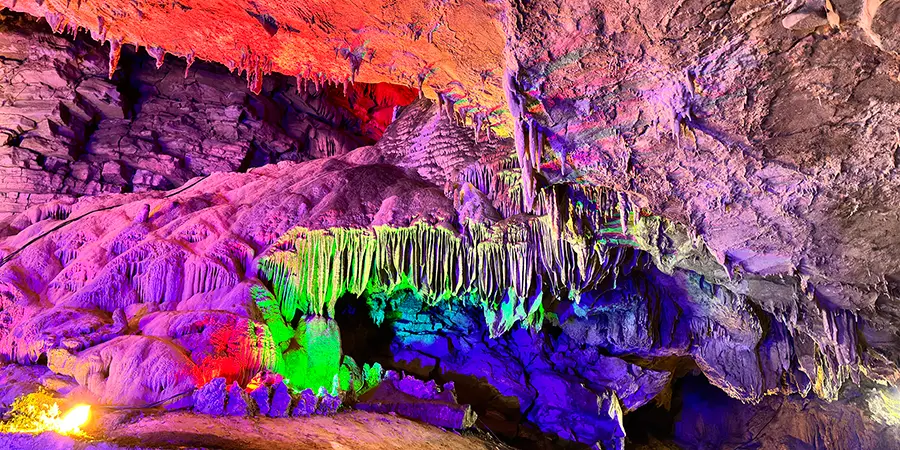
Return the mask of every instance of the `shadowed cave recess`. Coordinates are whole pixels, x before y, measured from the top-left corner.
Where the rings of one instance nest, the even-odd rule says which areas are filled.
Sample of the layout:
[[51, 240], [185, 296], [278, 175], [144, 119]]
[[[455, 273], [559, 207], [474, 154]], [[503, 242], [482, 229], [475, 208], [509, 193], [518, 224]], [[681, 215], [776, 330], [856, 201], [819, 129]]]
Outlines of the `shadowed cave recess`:
[[900, 93], [900, 3], [891, 0], [762, 2], [549, 0], [340, 2], [212, 1], [0, 0], [0, 448], [421, 449], [900, 449]]

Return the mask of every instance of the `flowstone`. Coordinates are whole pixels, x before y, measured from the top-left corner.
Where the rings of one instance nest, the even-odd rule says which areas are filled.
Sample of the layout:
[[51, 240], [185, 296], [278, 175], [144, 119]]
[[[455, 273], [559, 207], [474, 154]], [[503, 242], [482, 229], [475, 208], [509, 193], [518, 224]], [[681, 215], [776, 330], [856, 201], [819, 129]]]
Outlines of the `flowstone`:
[[340, 333], [337, 324], [334, 320], [319, 316], [310, 316], [300, 319], [291, 346], [284, 354], [285, 367], [283, 373], [287, 381], [294, 389], [301, 390], [309, 388], [316, 390], [322, 387], [331, 388], [335, 376], [340, 372], [342, 355]]

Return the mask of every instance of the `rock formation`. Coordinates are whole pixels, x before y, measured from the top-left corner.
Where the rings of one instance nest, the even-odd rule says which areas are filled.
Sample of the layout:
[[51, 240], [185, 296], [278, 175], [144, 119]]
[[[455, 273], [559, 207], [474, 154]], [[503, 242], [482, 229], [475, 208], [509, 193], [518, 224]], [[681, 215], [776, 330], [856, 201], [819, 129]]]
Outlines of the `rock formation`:
[[[264, 0], [223, 4], [197, 0], [158, 4], [112, 1], [5, 0], [7, 8], [43, 18], [45, 25], [14, 12], [0, 22], [0, 171], [0, 355], [5, 383], [0, 402], [13, 418], [27, 417], [13, 400], [37, 391], [117, 410], [162, 408], [189, 421], [283, 420], [285, 424], [314, 423], [353, 409], [395, 414], [446, 428], [472, 428], [509, 445], [530, 448], [666, 448], [679, 447], [893, 448], [900, 445], [898, 298], [900, 50], [896, 2], [731, 3], [559, 0], [290, 5]], [[121, 430], [104, 424], [96, 436], [110, 438]]]
[[193, 177], [219, 171], [239, 171], [283, 160], [300, 160], [343, 153], [379, 139], [396, 106], [406, 106], [415, 96], [415, 90], [375, 85], [357, 85], [345, 94], [344, 86], [318, 85], [284, 77], [270, 77], [263, 97], [254, 96], [222, 67], [197, 62], [187, 71], [184, 63], [173, 58], [158, 67], [149, 54], [126, 47], [120, 58], [129, 67], [107, 79], [107, 52], [81, 35], [75, 42], [47, 33], [37, 25], [13, 16], [5, 19], [0, 64], [0, 94], [4, 99], [0, 116], [0, 154], [3, 158], [0, 210], [4, 218], [34, 204], [80, 196], [174, 188]]

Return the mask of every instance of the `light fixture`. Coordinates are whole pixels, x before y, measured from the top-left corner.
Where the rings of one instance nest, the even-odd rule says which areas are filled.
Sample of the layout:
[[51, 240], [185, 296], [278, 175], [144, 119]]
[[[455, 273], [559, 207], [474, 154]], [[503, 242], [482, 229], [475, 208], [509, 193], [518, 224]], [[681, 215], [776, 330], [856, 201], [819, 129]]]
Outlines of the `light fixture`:
[[84, 404], [78, 404], [65, 413], [57, 422], [55, 431], [61, 434], [76, 434], [81, 433], [81, 427], [86, 424], [90, 417], [90, 405]]

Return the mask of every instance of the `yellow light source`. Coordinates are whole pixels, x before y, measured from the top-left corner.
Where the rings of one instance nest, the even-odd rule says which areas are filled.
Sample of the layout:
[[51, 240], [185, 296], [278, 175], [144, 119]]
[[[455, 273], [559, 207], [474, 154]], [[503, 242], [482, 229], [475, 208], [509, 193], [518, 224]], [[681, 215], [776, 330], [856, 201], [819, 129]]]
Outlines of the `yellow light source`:
[[80, 426], [81, 427], [86, 424], [90, 417], [90, 406], [85, 404], [80, 404], [75, 406], [71, 409], [58, 420], [56, 427], [56, 431], [61, 434], [76, 434], [81, 432]]

